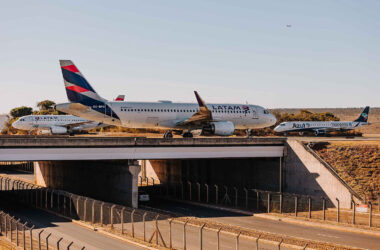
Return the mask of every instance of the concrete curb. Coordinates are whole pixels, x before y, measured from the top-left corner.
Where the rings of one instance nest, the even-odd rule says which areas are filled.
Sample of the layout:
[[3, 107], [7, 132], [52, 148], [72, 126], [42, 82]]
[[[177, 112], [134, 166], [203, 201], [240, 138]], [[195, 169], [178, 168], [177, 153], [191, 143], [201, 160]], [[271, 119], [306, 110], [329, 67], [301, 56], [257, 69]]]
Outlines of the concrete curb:
[[264, 214], [255, 214], [252, 216], [271, 220], [280, 221], [296, 224], [303, 225], [304, 225], [321, 228], [331, 229], [340, 231], [356, 233], [365, 234], [380, 237], [380, 232], [363, 229], [344, 226], [338, 225], [324, 224], [324, 223], [309, 221], [304, 221], [296, 219], [286, 217], [282, 217], [274, 215]]

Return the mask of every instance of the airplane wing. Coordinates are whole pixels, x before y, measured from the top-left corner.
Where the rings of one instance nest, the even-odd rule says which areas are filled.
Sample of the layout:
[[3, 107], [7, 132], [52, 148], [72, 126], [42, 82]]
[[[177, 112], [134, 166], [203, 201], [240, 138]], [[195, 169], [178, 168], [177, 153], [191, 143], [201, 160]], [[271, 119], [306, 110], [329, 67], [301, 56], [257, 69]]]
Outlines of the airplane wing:
[[176, 124], [177, 126], [181, 126], [192, 125], [199, 126], [206, 123], [213, 121], [212, 114], [210, 110], [208, 108], [205, 103], [196, 91], [194, 91], [199, 107], [199, 111], [194, 114], [189, 118], [183, 121], [181, 121]]
[[86, 122], [81, 122], [73, 123], [65, 125], [61, 125], [59, 126], [66, 127], [67, 129], [71, 129], [75, 127], [91, 123], [93, 123], [93, 121], [84, 121]]

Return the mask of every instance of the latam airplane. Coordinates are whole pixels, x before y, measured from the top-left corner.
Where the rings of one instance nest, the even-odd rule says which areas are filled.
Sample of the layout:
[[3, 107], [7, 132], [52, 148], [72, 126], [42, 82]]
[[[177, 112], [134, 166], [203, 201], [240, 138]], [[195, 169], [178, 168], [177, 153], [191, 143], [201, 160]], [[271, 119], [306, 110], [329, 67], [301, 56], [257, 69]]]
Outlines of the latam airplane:
[[60, 60], [60, 63], [67, 95], [68, 99], [71, 103], [58, 104], [54, 107], [60, 111], [82, 117], [91, 120], [107, 124], [131, 128], [155, 128], [168, 129], [164, 136], [166, 138], [171, 138], [173, 130], [184, 130], [183, 137], [193, 137], [192, 131], [197, 130], [201, 130], [204, 135], [212, 135], [229, 136], [233, 134], [235, 129], [247, 129], [262, 128], [274, 125], [277, 119], [261, 106], [254, 105], [234, 104], [206, 104], [201, 98], [196, 91], [194, 92], [198, 103], [173, 103], [170, 101], [148, 102], [125, 102], [119, 101], [115, 102], [109, 101], [99, 96], [92, 86], [88, 82], [71, 60]]
[[98, 122], [94, 122], [83, 118], [71, 115], [29, 115], [21, 117], [12, 124], [14, 128], [22, 130], [33, 131], [37, 130], [43, 134], [49, 134], [47, 133], [56, 134], [73, 134], [85, 130], [89, 130], [106, 126], [106, 125]]
[[285, 134], [289, 132], [299, 132], [300, 135], [302, 135], [306, 132], [313, 132], [316, 136], [328, 133], [334, 131], [346, 131], [355, 129], [360, 127], [364, 125], [368, 125], [368, 116], [370, 107], [368, 105], [363, 111], [359, 117], [359, 118], [354, 121], [305, 121], [283, 122], [273, 129], [277, 132], [281, 132]]

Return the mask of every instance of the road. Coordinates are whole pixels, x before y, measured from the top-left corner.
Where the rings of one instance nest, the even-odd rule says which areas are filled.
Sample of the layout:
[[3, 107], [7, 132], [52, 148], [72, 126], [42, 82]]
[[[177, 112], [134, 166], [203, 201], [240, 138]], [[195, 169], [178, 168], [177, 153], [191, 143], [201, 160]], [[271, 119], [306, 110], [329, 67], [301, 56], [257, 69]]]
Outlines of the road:
[[53, 233], [49, 239], [49, 245], [51, 244], [55, 246], [58, 239], [64, 237], [59, 246], [63, 249], [66, 249], [68, 244], [72, 241], [75, 242], [70, 249], [81, 249], [84, 245], [86, 249], [102, 250], [107, 249], [126, 249], [137, 250], [144, 249], [133, 244], [108, 237], [98, 232], [92, 231], [63, 218], [54, 215], [41, 210], [34, 209], [17, 206], [8, 207], [6, 206], [1, 206], [4, 211], [14, 216], [21, 219], [21, 221], [27, 221], [29, 225], [31, 224], [35, 225], [34, 233], [37, 234], [43, 229], [44, 231], [41, 235], [41, 239], [45, 239], [48, 234]]
[[355, 247], [370, 249], [379, 249], [380, 243], [380, 237], [365, 234], [361, 234], [324, 228], [318, 228], [310, 226], [290, 223], [288, 222], [278, 221], [250, 216], [209, 208], [182, 203], [169, 201], [161, 201], [149, 204], [149, 206], [153, 206], [160, 209], [182, 214], [186, 216], [193, 216], [207, 219], [216, 222], [267, 232], [301, 238], [313, 240], [340, 244]]

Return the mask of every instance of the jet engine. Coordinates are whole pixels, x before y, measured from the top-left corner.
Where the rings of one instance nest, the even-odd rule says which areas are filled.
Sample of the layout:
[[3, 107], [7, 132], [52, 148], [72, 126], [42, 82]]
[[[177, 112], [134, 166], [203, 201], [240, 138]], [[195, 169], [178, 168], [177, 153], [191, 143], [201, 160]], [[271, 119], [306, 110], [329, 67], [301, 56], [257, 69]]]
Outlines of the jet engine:
[[66, 134], [68, 132], [67, 129], [68, 128], [57, 126], [52, 126], [51, 129], [50, 128], [52, 134]]
[[203, 128], [202, 133], [203, 134], [208, 135], [208, 134], [224, 136], [228, 136], [233, 135], [235, 128], [234, 124], [232, 122], [228, 121], [221, 121], [219, 122], [213, 122], [208, 126]]

